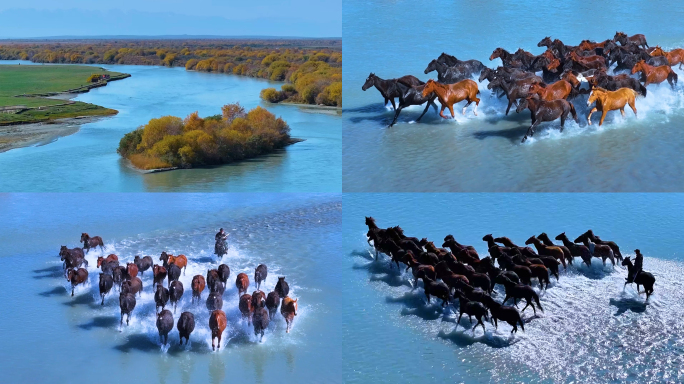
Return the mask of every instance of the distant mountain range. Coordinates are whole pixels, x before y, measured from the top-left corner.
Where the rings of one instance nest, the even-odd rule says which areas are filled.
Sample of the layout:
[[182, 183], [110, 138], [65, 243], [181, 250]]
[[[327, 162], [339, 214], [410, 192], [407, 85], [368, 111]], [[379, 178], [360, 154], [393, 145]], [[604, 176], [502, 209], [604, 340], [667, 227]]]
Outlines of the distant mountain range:
[[332, 22], [322, 17], [320, 21], [300, 20], [289, 18], [260, 18], [232, 20], [228, 17], [214, 16], [193, 16], [164, 12], [123, 11], [117, 10], [95, 11], [75, 9], [61, 10], [9, 9], [0, 12], [0, 39], [16, 39], [119, 38], [123, 39], [146, 38], [168, 39], [191, 38], [322, 38], [341, 35], [341, 23]]

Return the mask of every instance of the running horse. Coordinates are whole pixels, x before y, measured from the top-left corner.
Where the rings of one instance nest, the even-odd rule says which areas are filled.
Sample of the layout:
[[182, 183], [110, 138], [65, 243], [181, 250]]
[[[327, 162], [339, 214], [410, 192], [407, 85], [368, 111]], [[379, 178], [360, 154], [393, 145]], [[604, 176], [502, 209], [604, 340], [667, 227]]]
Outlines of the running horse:
[[[385, 99], [384, 105], [387, 105], [388, 101], [391, 102], [393, 109], [396, 110], [396, 107], [394, 99], [400, 96], [400, 91], [396, 86], [397, 79], [382, 79], [371, 72], [361, 89], [364, 91], [374, 86], [381, 94]], [[421, 85], [424, 83], [415, 77], [410, 75], [399, 78], [405, 83], [409, 83], [413, 85]]]
[[648, 65], [644, 60], [640, 60], [632, 69], [630, 73], [634, 74], [641, 71], [643, 75], [644, 86], [646, 86], [653, 83], [658, 84], [666, 80], [667, 80], [673, 89], [677, 82], [678, 76], [669, 65], [660, 66], [656, 67]]
[[102, 239], [100, 236], [96, 236], [90, 237], [88, 233], [82, 233], [81, 237], [80, 242], [83, 243], [83, 248], [87, 254], [90, 248], [95, 248], [99, 246], [101, 250], [104, 250], [104, 244]]
[[425, 85], [423, 92], [423, 98], [434, 92], [437, 96], [441, 105], [440, 116], [445, 119], [449, 118], [443, 114], [445, 108], [449, 108], [452, 118], [455, 117], [453, 105], [466, 99], [467, 103], [461, 112], [465, 115], [465, 109], [473, 102], [477, 103], [473, 110], [474, 115], [477, 116], [477, 108], [480, 100], [476, 95], [480, 92], [475, 81], [467, 79], [454, 84], [447, 85], [435, 82], [431, 78]]
[[596, 101], [595, 107], [591, 109], [587, 117], [588, 124], [591, 125], [591, 117], [594, 112], [601, 111], [602, 115], [599, 124], [600, 127], [603, 123], [608, 111], [615, 110], [620, 110], [623, 117], [625, 115], [624, 108], [628, 103], [636, 116], [637, 114], [637, 110], [635, 106], [635, 100], [637, 92], [629, 88], [621, 88], [616, 91], [609, 91], [602, 88], [594, 87], [587, 101], [587, 105], [589, 106]]
[[620, 43], [623, 47], [631, 43], [633, 43], [644, 48], [649, 48], [648, 44], [647, 44], [645, 36], [642, 34], [636, 34], [632, 36], [628, 36], [623, 32], [616, 32], [615, 36], [614, 36], [613, 40]]
[[566, 99], [574, 93], [574, 89], [568, 81], [564, 80], [560, 80], [550, 84], [546, 85], [542, 84], [531, 84], [529, 92], [533, 94], [538, 94], [542, 100], [547, 101], [562, 99]]
[[679, 69], [682, 69], [682, 65], [684, 62], [684, 49], [678, 48], [672, 50], [668, 52], [663, 50], [660, 46], [656, 46], [654, 50], [650, 53], [652, 57], [653, 56], [662, 56], [666, 58], [670, 66], [673, 66], [679, 64]]
[[560, 118], [561, 122], [561, 126], [560, 131], [563, 131], [565, 121], [569, 113], [572, 114], [573, 120], [578, 121], [576, 111], [573, 104], [564, 99], [559, 99], [550, 101], [540, 100], [538, 95], [528, 97], [519, 103], [516, 112], [521, 112], [525, 109], [530, 108], [532, 123], [521, 141], [523, 143], [527, 140], [528, 136], [533, 136], [535, 132], [535, 128], [542, 122], [555, 120]]
[[[647, 295], [646, 302], [649, 298], [653, 292], [653, 288], [655, 281], [655, 277], [650, 273], [642, 270], [638, 273], [633, 282], [637, 284], [637, 293], [640, 294], [639, 289], [639, 285], [644, 285], [644, 291]], [[621, 264], [628, 267], [628, 276], [632, 276], [634, 266], [629, 257], [625, 257]], [[631, 283], [627, 280], [624, 286]]]

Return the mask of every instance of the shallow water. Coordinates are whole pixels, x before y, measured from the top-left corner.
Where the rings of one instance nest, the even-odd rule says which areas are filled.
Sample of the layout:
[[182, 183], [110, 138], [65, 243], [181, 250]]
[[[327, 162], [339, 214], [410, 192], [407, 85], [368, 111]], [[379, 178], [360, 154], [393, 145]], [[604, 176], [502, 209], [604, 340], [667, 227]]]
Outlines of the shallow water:
[[[272, 87], [279, 88], [281, 84], [263, 80], [229, 75], [187, 71], [183, 68], [119, 65], [101, 65], [108, 70], [129, 73], [133, 76], [81, 94], [74, 99], [118, 110], [120, 114], [80, 126], [79, 132], [46, 145], [16, 149], [0, 154], [0, 190], [7, 192], [140, 192], [144, 191], [239, 192], [340, 192], [341, 186], [341, 115], [326, 113], [317, 113], [307, 108], [262, 103], [258, 95], [263, 88]], [[277, 153], [225, 166], [148, 174], [142, 174], [128, 167], [115, 151], [123, 135], [146, 123], [152, 118], [168, 115], [184, 117], [196, 110], [202, 116], [220, 114], [221, 105], [238, 102], [248, 110], [260, 105], [286, 121], [291, 128], [291, 137], [306, 139]]]
[[[74, 374], [104, 382], [120, 382], [123, 372], [141, 382], [273, 382], [280, 379], [289, 382], [341, 382], [340, 320], [331, 297], [337, 294], [339, 281], [334, 273], [337, 267], [329, 261], [340, 253], [341, 195], [197, 194], [68, 194], [58, 196], [44, 195], [0, 195], [0, 217], [3, 248], [0, 255], [0, 290], [10, 294], [6, 299], [0, 327], [3, 331], [3, 347], [0, 351], [3, 382], [33, 382], [38, 376], [56, 382], [72, 381]], [[161, 346], [155, 324], [151, 270], [143, 275], [144, 293], [138, 299], [129, 326], [119, 327], [118, 293], [110, 293], [100, 307], [96, 256], [114, 253], [127, 262], [136, 254], [151, 255], [156, 260], [162, 249], [187, 255], [189, 262], [187, 271], [180, 279], [186, 289], [174, 316], [174, 329], [169, 335], [169, 345]], [[251, 327], [241, 321], [234, 279], [242, 271], [252, 279], [254, 269], [259, 262], [268, 265], [268, 277], [261, 290], [272, 291], [279, 276], [285, 276], [290, 285], [290, 296], [299, 298], [299, 310], [290, 334], [285, 334], [285, 322], [279, 312], [271, 323], [262, 342], [258, 342]], [[222, 305], [228, 319], [220, 351], [212, 353], [205, 290], [200, 304], [190, 304], [192, 277], [218, 265], [213, 254], [213, 235], [221, 225], [229, 232], [230, 251], [221, 261], [232, 268]], [[104, 238], [106, 250], [89, 252], [89, 283], [76, 288], [74, 297], [69, 296], [70, 285], [64, 278], [57, 253], [60, 245], [76, 246], [79, 235], [85, 229]], [[188, 346], [179, 346], [175, 323], [182, 311], [194, 312], [196, 325]], [[83, 215], [83, 206], [98, 207], [97, 214]], [[34, 369], [39, 365], [41, 372], [37, 377]], [[249, 292], [256, 288], [252, 280]]]
[[[345, 192], [446, 191], [684, 191], [681, 128], [684, 123], [684, 93], [681, 82], [673, 92], [668, 85], [649, 85], [647, 98], [637, 98], [638, 118], [627, 108], [625, 119], [611, 111], [600, 129], [596, 113], [592, 119], [594, 126], [587, 126], [586, 95], [574, 99], [581, 123], [566, 122], [566, 131], [559, 133], [560, 121], [541, 124], [533, 140], [519, 144], [530, 123], [529, 110], [516, 115], [514, 106], [506, 117], [504, 100], [493, 98], [485, 83], [479, 83], [481, 100], [477, 118], [469, 107], [465, 116], [457, 115], [455, 120], [443, 120], [431, 109], [419, 124], [414, 123], [424, 108], [411, 107], [403, 111], [393, 129], [386, 129], [394, 114], [385, 106], [377, 89], [362, 91], [361, 87], [370, 71], [385, 79], [411, 74], [423, 80], [436, 77], [435, 73], [422, 73], [431, 60], [446, 52], [462, 59], [478, 59], [491, 68], [500, 65], [500, 60], [488, 61], [489, 56], [497, 46], [513, 52], [519, 47], [538, 55], [545, 49], [535, 46], [544, 36], [559, 38], [567, 44], [578, 44], [583, 39], [604, 40], [613, 37], [616, 30], [625, 30], [628, 34], [643, 33], [652, 47], [658, 44], [666, 49], [684, 46], [684, 28], [675, 17], [683, 11], [682, 4], [653, 2], [648, 5], [607, 2], [596, 4], [574, 1], [556, 3], [551, 7], [541, 7], [531, 2], [505, 6], [494, 2], [447, 5], [442, 3], [366, 2], [350, 0], [344, 6], [344, 74], [343, 187]], [[676, 68], [681, 80], [684, 72]], [[460, 113], [463, 103], [454, 108]]]
[[[684, 381], [684, 326], [680, 323], [684, 312], [681, 276], [684, 271], [683, 241], [679, 233], [684, 214], [684, 196], [669, 194], [345, 194], [343, 220], [345, 268], [341, 268], [344, 291], [355, 298], [345, 313], [343, 334], [344, 350], [344, 377], [347, 382], [407, 382], [422, 380], [476, 383], [505, 383], [518, 382], [541, 383], [605, 382], [612, 383], [671, 383]], [[624, 256], [634, 257], [633, 249], [638, 248], [645, 254], [644, 269], [656, 277], [655, 292], [646, 305], [645, 295], [637, 296], [634, 286], [622, 290], [627, 269], [602, 265], [599, 259], [594, 259], [591, 268], [576, 264], [561, 272], [558, 283], [554, 277], [548, 290], [540, 295], [544, 312], [534, 316], [529, 308], [523, 313], [525, 331], [510, 336], [511, 326], [499, 323], [498, 331], [487, 321], [485, 333], [479, 327], [473, 334], [471, 325], [464, 317], [457, 327], [454, 309], [443, 311], [439, 304], [426, 305], [421, 283], [412, 291], [408, 274], [391, 267], [386, 256], [375, 262], [365, 236], [364, 216], [373, 216], [381, 227], [401, 225], [407, 236], [427, 237], [438, 245], [448, 233], [464, 244], [473, 245], [481, 256], [487, 254], [486, 243], [480, 239], [487, 233], [509, 237], [518, 244], [544, 231], [553, 236], [564, 231], [573, 239], [590, 227], [601, 237], [619, 243]]]

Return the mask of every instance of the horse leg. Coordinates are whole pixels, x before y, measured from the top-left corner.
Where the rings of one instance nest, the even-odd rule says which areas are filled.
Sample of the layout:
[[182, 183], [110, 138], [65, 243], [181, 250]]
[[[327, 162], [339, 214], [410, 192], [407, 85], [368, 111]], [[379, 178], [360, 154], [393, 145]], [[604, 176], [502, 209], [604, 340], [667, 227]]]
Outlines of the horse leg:
[[562, 133], [564, 128], [565, 118], [566, 120], [567, 114], [570, 112], [564, 112], [561, 116], [560, 118], [561, 122], [560, 132]]
[[505, 115], [508, 115], [510, 109], [513, 103], [513, 98], [512, 100], [509, 96], [509, 100]]
[[625, 115], [624, 106], [620, 108], [620, 111], [623, 118], [625, 117]]
[[602, 112], [602, 116], [600, 120], [599, 125], [600, 126], [602, 125], [607, 114], [607, 110], [605, 108]]
[[628, 103], [630, 107], [633, 111], [635, 115], [636, 117], [637, 115], [637, 110], [635, 106], [635, 100], [633, 99], [631, 99]]
[[461, 311], [458, 319], [456, 324], [456, 328], [455, 329], [457, 328], [460, 322], [461, 318], [463, 314], [463, 312]]
[[439, 115], [443, 118], [446, 119], [448, 119], [443, 113], [446, 107], [446, 105], [444, 104], [442, 104]]
[[[524, 311], [528, 306], [530, 306], [530, 302], [531, 301], [527, 300], [527, 304], [526, 305], [522, 310], [521, 312], [525, 312]], [[534, 310], [534, 305], [532, 305], [532, 306]], [[535, 313], [536, 315], [536, 310]]]
[[428, 110], [430, 106], [431, 102], [428, 102], [424, 110], [417, 120], [415, 121], [418, 122], [419, 122], [424, 115], [425, 115]]
[[596, 107], [595, 107], [591, 109], [587, 117], [588, 126], [592, 124], [590, 118], [591, 120], [591, 115], [598, 110], [597, 109]]
[[455, 118], [455, 112], [454, 114], [453, 104], [452, 104], [448, 105], [448, 106], [452, 119]]
[[473, 100], [475, 101], [476, 105], [473, 110], [474, 115], [477, 116], [477, 108], [479, 105], [479, 103], [480, 99], [476, 97]]
[[393, 97], [390, 99], [393, 109], [396, 110], [396, 107], [395, 102]]
[[465, 117], [465, 113], [467, 108], [472, 102], [472, 100], [468, 99], [467, 98], [467, 102], [466, 104], [463, 108], [462, 111], [462, 113]]
[[[401, 104], [400, 105], [395, 111], [394, 117], [392, 121], [388, 127], [389, 128], [390, 128], [395, 124], [400, 113], [403, 108]], [[422, 118], [422, 115], [421, 116]]]

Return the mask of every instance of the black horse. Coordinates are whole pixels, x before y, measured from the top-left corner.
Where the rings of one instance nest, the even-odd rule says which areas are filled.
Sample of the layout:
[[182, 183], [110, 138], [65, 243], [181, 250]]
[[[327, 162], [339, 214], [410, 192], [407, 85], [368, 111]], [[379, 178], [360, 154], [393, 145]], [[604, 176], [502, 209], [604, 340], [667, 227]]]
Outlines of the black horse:
[[427, 103], [421, 115], [416, 120], [418, 123], [428, 110], [431, 104], [437, 113], [437, 106], [434, 101], [437, 96], [433, 93], [426, 96], [423, 96], [424, 85], [412, 86], [405, 84], [402, 80], [398, 80], [396, 86], [400, 90], [399, 105], [395, 111], [394, 117], [389, 126], [390, 128], [395, 124], [402, 109], [412, 105], [420, 105]]
[[438, 77], [438, 82], [445, 84], [453, 84], [471, 77], [476, 72], [471, 70], [465, 66], [450, 66], [433, 59], [428, 65], [424, 72], [426, 74], [433, 71], [437, 71]]
[[[633, 282], [637, 284], [637, 293], [640, 294], [639, 290], [639, 286], [642, 285], [644, 286], [644, 291], [647, 295], [646, 302], [649, 298], [653, 291], [653, 287], [655, 282], [655, 278], [650, 272], [640, 271], [635, 278]], [[628, 267], [628, 276], [632, 276], [634, 266], [631, 261], [629, 257], [625, 257], [621, 264]], [[625, 286], [630, 283], [628, 279], [625, 283]]]
[[[374, 86], [381, 94], [384, 98], [384, 105], [387, 105], [388, 101], [390, 101], [394, 110], [396, 110], [396, 107], [394, 99], [400, 96], [401, 90], [397, 88], [396, 84], [398, 79], [382, 79], [371, 72], [361, 89], [364, 91]], [[415, 85], [422, 85], [424, 83], [412, 75], [408, 75], [400, 78], [404, 83]]]
[[471, 59], [473, 60], [459, 60], [454, 56], [444, 53], [442, 53], [437, 59], [438, 62], [446, 64], [450, 66], [464, 66], [468, 68], [471, 72], [475, 73], [484, 69], [485, 65], [481, 62], [477, 60]]

